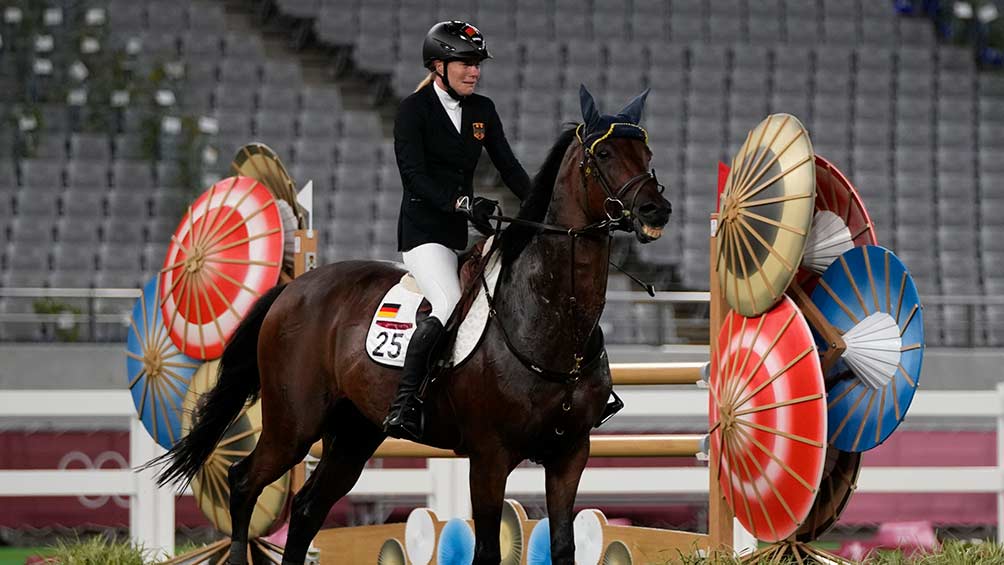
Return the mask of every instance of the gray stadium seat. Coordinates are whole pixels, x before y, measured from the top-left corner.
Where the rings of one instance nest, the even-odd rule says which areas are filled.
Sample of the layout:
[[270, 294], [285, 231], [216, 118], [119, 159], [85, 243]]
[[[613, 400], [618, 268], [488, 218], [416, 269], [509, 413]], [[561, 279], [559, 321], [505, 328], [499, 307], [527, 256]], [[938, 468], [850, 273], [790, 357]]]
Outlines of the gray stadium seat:
[[347, 138], [343, 138], [335, 144], [336, 159], [339, 164], [349, 164], [355, 166], [374, 168], [379, 161], [379, 154], [380, 144], [374, 140], [367, 140]]
[[100, 230], [103, 242], [131, 246], [135, 248], [138, 242], [143, 241], [143, 230], [146, 223], [146, 216], [143, 214], [135, 214], [116, 217], [112, 217], [103, 223]]
[[991, 252], [1000, 253], [1004, 252], [1004, 238], [999, 237], [1001, 225], [984, 225], [980, 227], [979, 240], [981, 252]]
[[712, 43], [719, 44], [726, 44], [734, 42], [746, 43], [747, 39], [741, 14], [738, 10], [733, 12], [719, 13], [711, 13], [708, 24], [709, 34], [709, 39]]
[[[228, 84], [222, 83], [216, 89], [214, 95], [214, 105], [218, 110], [235, 113], [242, 112], [248, 113], [255, 108], [255, 101], [256, 91], [252, 86], [238, 83]], [[221, 120], [220, 126], [222, 131], [224, 125]]]
[[[801, 46], [810, 46], [819, 42], [822, 36], [820, 26], [821, 22], [817, 19], [813, 18], [792, 17], [789, 13], [785, 19], [784, 32], [786, 41], [790, 44]], [[796, 5], [809, 5], [812, 3], [804, 2], [800, 2]]]
[[110, 0], [107, 12], [110, 28], [120, 34], [137, 33], [145, 27], [146, 23], [146, 4], [129, 0]]
[[193, 199], [180, 189], [162, 188], [154, 192], [151, 202], [151, 209], [152, 215], [156, 218], [163, 218], [173, 220], [174, 224], [171, 228], [172, 233]]
[[999, 192], [994, 195], [984, 195], [980, 202], [980, 224], [984, 227], [990, 227], [998, 229], [1004, 225], [1004, 198]]
[[138, 219], [144, 219], [150, 215], [150, 195], [152, 191], [148, 189], [131, 188], [127, 186], [110, 192], [107, 197], [108, 214], [110, 218], [116, 219], [128, 217]]
[[19, 191], [16, 195], [16, 215], [24, 217], [34, 216], [35, 217], [55, 217], [59, 211], [58, 202], [58, 190], [47, 189], [46, 187], [35, 187], [27, 186]]
[[260, 36], [254, 34], [234, 31], [230, 31], [225, 34], [223, 44], [224, 52], [227, 57], [243, 57], [255, 60], [263, 60], [265, 53], [263, 41]]
[[1004, 177], [1004, 160], [1000, 159], [999, 154], [999, 150], [988, 147], [978, 147], [978, 167], [979, 173], [982, 178], [996, 178], [996, 183], [992, 186], [1001, 187], [1003, 186], [1001, 177]]
[[79, 273], [87, 273], [88, 280], [92, 277], [95, 270], [96, 262], [92, 246], [88, 245], [77, 245], [69, 242], [55, 246], [53, 254], [53, 262], [54, 272], [75, 272], [79, 275], [70, 275], [74, 278], [80, 277]]
[[[182, 36], [182, 54], [188, 66], [202, 62], [213, 64], [222, 56], [222, 45], [219, 33], [223, 28], [216, 29], [214, 33], [207, 33], [202, 30], [191, 30]], [[191, 73], [187, 71], [186, 76], [190, 77]], [[201, 17], [196, 19], [201, 21]]]
[[103, 192], [108, 186], [109, 182], [109, 178], [107, 166], [106, 162], [97, 162], [74, 160], [69, 163], [66, 171], [68, 187], [76, 191], [84, 191]]
[[67, 144], [63, 132], [53, 132], [37, 137], [33, 156], [50, 161], [62, 161], [66, 159], [67, 155]]
[[750, 42], [757, 45], [774, 46], [782, 40], [783, 34], [782, 25], [783, 19], [777, 2], [761, 0], [754, 0], [749, 3], [749, 18], [747, 22]]
[[294, 163], [319, 166], [326, 168], [330, 167], [335, 163], [334, 148], [334, 144], [327, 139], [311, 139], [301, 138], [296, 141], [294, 145]]
[[860, 118], [854, 120], [852, 136], [855, 144], [855, 149], [861, 148], [864, 151], [876, 150], [884, 152], [889, 150], [892, 145], [892, 137], [893, 131], [890, 120]]
[[930, 149], [933, 145], [933, 137], [934, 129], [929, 121], [911, 121], [899, 120], [896, 125], [894, 142], [899, 146], [905, 146]]
[[978, 134], [978, 143], [981, 147], [1001, 150], [1004, 149], [1004, 125], [998, 123], [986, 122], [979, 123]]
[[937, 234], [939, 249], [942, 254], [946, 254], [950, 257], [967, 253], [973, 253], [976, 248], [976, 234], [972, 224], [958, 226], [942, 225], [938, 227]]
[[683, 12], [678, 12], [674, 10], [670, 12], [669, 21], [669, 32], [670, 40], [676, 43], [684, 44], [694, 42], [701, 42], [707, 40], [707, 20], [703, 15]]
[[855, 18], [851, 17], [828, 17], [822, 20], [823, 35], [824, 40], [828, 45], [851, 46], [857, 45], [859, 42]]
[[962, 150], [967, 149], [972, 152], [975, 142], [976, 136], [976, 132], [971, 123], [944, 122], [939, 120], [937, 127], [938, 143], [939, 147], [949, 147]]
[[[866, 44], [871, 44], [879, 46], [892, 46], [896, 43], [895, 24], [895, 20], [890, 14], [883, 18], [864, 18], [861, 22], [861, 35], [862, 41]], [[863, 2], [863, 4], [869, 4], [869, 2]]]
[[142, 249], [134, 244], [107, 243], [102, 245], [98, 253], [98, 260], [101, 270], [120, 271], [134, 271], [137, 277], [140, 277], [141, 263], [140, 257]]
[[939, 197], [945, 199], [949, 202], [957, 202], [963, 200], [970, 204], [974, 204], [978, 203], [975, 180], [972, 172], [949, 172], [939, 168], [936, 178], [936, 184]]
[[936, 101], [938, 121], [947, 121], [962, 124], [970, 124], [975, 122], [976, 118], [976, 103], [971, 91], [967, 94], [953, 96], [939, 94], [938, 100]]
[[190, 18], [190, 29], [197, 32], [201, 32], [210, 35], [218, 34], [227, 27], [224, 12], [224, 6], [220, 3], [209, 0], [193, 0], [189, 8]]
[[100, 219], [104, 214], [104, 201], [103, 192], [98, 192], [89, 190], [85, 187], [71, 187], [61, 196], [63, 215], [78, 218], [96, 218]]
[[935, 44], [934, 31], [934, 27], [931, 21], [923, 18], [909, 18], [902, 17], [894, 19], [898, 23], [899, 41], [901, 45], [929, 46]]
[[116, 160], [112, 166], [112, 187], [130, 191], [147, 191], [155, 185], [153, 174], [153, 170], [148, 161], [136, 161]]

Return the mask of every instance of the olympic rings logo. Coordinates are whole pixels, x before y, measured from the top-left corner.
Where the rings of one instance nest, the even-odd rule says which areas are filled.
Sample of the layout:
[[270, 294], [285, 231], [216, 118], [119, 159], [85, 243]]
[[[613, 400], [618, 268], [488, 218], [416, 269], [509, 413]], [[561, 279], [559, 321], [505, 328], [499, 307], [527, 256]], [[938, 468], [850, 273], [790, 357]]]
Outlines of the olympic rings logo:
[[[109, 451], [101, 452], [93, 461], [86, 453], [78, 451], [69, 451], [61, 458], [58, 464], [58, 470], [103, 470], [128, 469], [129, 467], [123, 455], [116, 451]], [[82, 495], [77, 497], [81, 505], [92, 510], [97, 509], [107, 504], [109, 499], [113, 499], [117, 507], [129, 509], [129, 499], [121, 495], [108, 495], [90, 496]]]

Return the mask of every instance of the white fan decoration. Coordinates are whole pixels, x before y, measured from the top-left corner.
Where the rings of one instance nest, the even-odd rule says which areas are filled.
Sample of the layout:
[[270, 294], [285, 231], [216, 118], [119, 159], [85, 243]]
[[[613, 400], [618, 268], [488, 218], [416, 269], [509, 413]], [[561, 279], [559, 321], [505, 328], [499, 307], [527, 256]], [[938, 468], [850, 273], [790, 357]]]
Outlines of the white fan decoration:
[[813, 272], [820, 275], [841, 255], [847, 250], [852, 249], [854, 245], [850, 231], [842, 218], [828, 210], [819, 210], [814, 215], [812, 228], [807, 239], [803, 258], [802, 265]]
[[884, 312], [874, 312], [859, 322], [843, 335], [846, 347], [842, 357], [852, 370], [865, 385], [873, 389], [881, 389], [892, 379], [900, 362], [902, 342], [899, 327], [894, 318]]
[[575, 549], [575, 563], [579, 565], [600, 565], [603, 552], [603, 524], [605, 520], [599, 510], [592, 509], [584, 509], [577, 514], [573, 521], [573, 533]]
[[427, 508], [416, 508], [408, 516], [405, 528], [405, 549], [409, 562], [415, 565], [426, 565], [431, 562], [436, 547], [436, 530], [435, 526], [436, 516], [434, 512]]
[[283, 268], [289, 272], [292, 272], [294, 266], [295, 244], [294, 232], [298, 227], [298, 222], [295, 214], [291, 206], [287, 202], [277, 197], [275, 201], [280, 217], [284, 235]]

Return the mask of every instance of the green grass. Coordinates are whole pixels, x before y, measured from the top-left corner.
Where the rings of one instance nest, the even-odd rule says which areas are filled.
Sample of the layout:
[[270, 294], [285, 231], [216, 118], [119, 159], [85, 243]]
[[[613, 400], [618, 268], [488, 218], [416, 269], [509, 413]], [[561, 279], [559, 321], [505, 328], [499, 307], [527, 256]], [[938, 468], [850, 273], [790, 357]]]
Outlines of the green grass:
[[[923, 554], [907, 557], [900, 551], [877, 551], [862, 562], [866, 565], [1004, 565], [1004, 546], [993, 543], [946, 541], [940, 551], [932, 554]], [[739, 565], [744, 562], [730, 555], [712, 555], [708, 557], [700, 557], [683, 555], [678, 559], [674, 559], [671, 563], [681, 563], [685, 565]], [[792, 560], [778, 565], [789, 565], [797, 562]], [[763, 560], [758, 563], [766, 565], [769, 561]]]
[[52, 548], [40, 547], [0, 547], [0, 565], [23, 565], [28, 557], [36, 555], [52, 555]]
[[97, 535], [83, 540], [79, 538], [59, 540], [52, 550], [52, 556], [56, 558], [61, 565], [144, 565], [149, 557], [148, 552], [138, 547], [134, 547], [129, 540], [118, 541], [103, 535]]

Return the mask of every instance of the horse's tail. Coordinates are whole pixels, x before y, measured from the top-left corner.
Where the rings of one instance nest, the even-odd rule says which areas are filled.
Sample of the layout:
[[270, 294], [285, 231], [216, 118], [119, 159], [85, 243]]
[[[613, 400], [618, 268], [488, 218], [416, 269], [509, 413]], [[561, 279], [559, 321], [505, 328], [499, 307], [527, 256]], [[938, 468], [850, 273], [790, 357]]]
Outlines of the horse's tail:
[[257, 399], [261, 387], [257, 354], [258, 338], [265, 316], [285, 286], [280, 285], [271, 289], [259, 298], [227, 343], [220, 362], [217, 383], [199, 402], [194, 415], [191, 430], [170, 451], [147, 464], [151, 466], [168, 463], [157, 479], [158, 484], [179, 483], [183, 487], [187, 486], [209, 457], [227, 430], [246, 403]]

